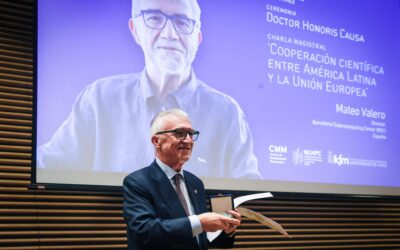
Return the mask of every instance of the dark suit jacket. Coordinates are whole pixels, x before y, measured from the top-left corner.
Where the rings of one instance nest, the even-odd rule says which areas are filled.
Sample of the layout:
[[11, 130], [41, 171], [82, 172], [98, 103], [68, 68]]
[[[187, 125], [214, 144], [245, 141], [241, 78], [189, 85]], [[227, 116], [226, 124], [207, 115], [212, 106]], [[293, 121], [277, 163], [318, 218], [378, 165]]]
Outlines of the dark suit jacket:
[[[133, 250], [148, 250], [175, 249], [188, 250], [192, 249], [207, 250], [208, 241], [204, 232], [199, 235], [199, 244], [196, 238], [192, 236], [192, 232], [190, 222], [180, 202], [177, 194], [170, 181], [155, 161], [150, 166], [134, 172], [129, 175], [124, 179], [123, 186], [123, 194], [124, 200], [123, 209], [123, 213], [127, 226], [128, 249]], [[189, 172], [184, 171], [184, 180], [193, 206], [196, 214], [200, 214], [206, 212], [206, 201], [204, 185], [200, 179]], [[232, 247], [233, 243], [233, 238], [228, 238], [223, 234], [219, 239], [215, 240], [218, 247]]]

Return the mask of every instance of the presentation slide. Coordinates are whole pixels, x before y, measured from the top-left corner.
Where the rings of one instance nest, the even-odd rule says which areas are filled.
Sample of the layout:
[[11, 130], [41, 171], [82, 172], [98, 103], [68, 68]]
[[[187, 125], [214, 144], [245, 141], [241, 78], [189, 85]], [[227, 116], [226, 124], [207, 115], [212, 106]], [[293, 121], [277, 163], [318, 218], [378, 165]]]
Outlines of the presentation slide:
[[[199, 21], [190, 1], [153, 1], [160, 8], [132, 8], [131, 0], [38, 0], [37, 45], [36, 160], [36, 183], [48, 183], [105, 185], [120, 186], [124, 177], [129, 173], [149, 165], [154, 159], [154, 148], [150, 140], [150, 120], [160, 111], [178, 107], [188, 113], [194, 129], [201, 131], [190, 159], [183, 168], [202, 178], [209, 189], [220, 189], [301, 192], [400, 195], [400, 114], [397, 94], [400, 90], [400, 0], [338, 0], [326, 1], [296, 0], [197, 0], [202, 13]], [[182, 55], [194, 58], [189, 80], [166, 94], [159, 93], [160, 85], [149, 73], [153, 57], [170, 55], [159, 60], [162, 68]], [[158, 30], [151, 27], [155, 18], [166, 17], [166, 26]], [[160, 47], [173, 46], [175, 51], [168, 54], [159, 51]], [[189, 24], [181, 24], [183, 17]], [[193, 23], [193, 32], [187, 31]]]

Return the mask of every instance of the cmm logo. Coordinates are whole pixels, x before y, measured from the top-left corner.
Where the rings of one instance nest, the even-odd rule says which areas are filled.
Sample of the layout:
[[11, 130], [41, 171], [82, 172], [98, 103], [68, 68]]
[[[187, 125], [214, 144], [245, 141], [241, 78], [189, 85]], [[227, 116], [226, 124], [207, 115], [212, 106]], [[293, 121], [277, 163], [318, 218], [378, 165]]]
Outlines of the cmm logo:
[[350, 161], [348, 157], [344, 157], [342, 154], [336, 155], [338, 154], [332, 154], [334, 153], [330, 152], [328, 154], [328, 163], [329, 163], [340, 166], [345, 165], [349, 165], [350, 163]]
[[269, 145], [269, 152], [274, 153], [287, 153], [288, 151], [287, 146], [275, 145]]

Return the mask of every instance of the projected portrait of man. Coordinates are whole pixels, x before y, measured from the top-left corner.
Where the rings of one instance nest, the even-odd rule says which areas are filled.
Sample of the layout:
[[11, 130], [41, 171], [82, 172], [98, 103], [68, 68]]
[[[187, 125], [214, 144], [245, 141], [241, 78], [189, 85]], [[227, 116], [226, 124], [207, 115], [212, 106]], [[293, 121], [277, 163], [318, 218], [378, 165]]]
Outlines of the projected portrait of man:
[[192, 124], [202, 132], [202, 139], [194, 150], [191, 159], [185, 168], [198, 176], [259, 179], [258, 163], [253, 151], [253, 139], [243, 112], [239, 105], [233, 98], [214, 89], [199, 80], [191, 66], [195, 58], [198, 47], [202, 39], [200, 16], [200, 8], [196, 0], [132, 0], [132, 16], [129, 22], [129, 29], [134, 39], [143, 51], [145, 66], [143, 72], [108, 77], [97, 80], [81, 92], [75, 101], [72, 111], [48, 142], [37, 149], [37, 167], [56, 169], [74, 169], [113, 172], [131, 172], [152, 162], [154, 157], [153, 147], [149, 140], [148, 127], [153, 117], [162, 110], [179, 108], [187, 112], [192, 119]]

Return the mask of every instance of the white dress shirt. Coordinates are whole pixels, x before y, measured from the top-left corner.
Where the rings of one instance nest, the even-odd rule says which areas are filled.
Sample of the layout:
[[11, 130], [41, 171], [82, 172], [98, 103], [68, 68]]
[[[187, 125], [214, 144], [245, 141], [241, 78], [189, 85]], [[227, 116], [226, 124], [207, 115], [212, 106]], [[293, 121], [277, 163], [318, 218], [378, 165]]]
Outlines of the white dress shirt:
[[[190, 212], [189, 219], [191, 224], [193, 236], [197, 236], [199, 234], [203, 231], [200, 220], [199, 219], [197, 215], [196, 215], [189, 196], [188, 193], [185, 182], [183, 181], [182, 182], [180, 186]], [[182, 169], [180, 172], [177, 172], [165, 164], [160, 160], [156, 157], [156, 161], [162, 170], [167, 176], [167, 177], [176, 191], [176, 186], [174, 180], [173, 182], [173, 177], [177, 174], [181, 174], [184, 180], [184, 174]]]

